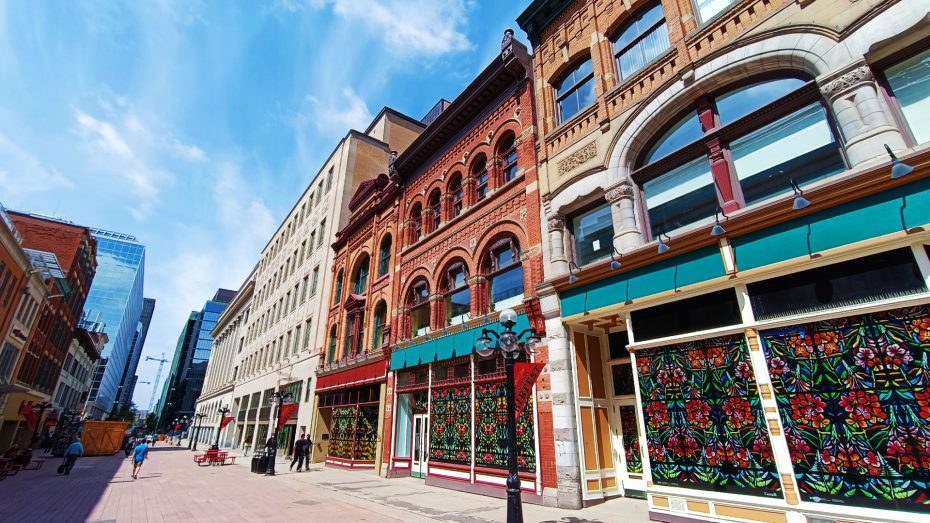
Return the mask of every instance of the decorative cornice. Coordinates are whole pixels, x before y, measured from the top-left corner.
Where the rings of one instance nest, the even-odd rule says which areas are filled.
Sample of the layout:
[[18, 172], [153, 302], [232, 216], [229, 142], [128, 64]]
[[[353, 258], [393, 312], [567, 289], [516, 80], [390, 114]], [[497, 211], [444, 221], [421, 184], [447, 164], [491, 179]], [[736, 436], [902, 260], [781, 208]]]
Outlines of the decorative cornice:
[[565, 175], [588, 161], [596, 157], [597, 151], [596, 141], [592, 141], [575, 152], [574, 152], [558, 163], [558, 169], [559, 175]]

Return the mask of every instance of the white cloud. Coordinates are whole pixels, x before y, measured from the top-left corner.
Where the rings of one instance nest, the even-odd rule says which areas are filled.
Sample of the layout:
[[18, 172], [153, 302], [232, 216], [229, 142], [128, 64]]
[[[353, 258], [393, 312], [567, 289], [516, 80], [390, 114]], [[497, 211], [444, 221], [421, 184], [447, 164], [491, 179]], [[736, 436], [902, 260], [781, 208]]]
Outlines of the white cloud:
[[186, 160], [197, 163], [202, 163], [207, 161], [207, 157], [205, 152], [197, 146], [186, 144], [176, 138], [172, 137], [167, 140], [167, 146], [174, 156]]
[[387, 44], [387, 52], [401, 56], [418, 56], [434, 57], [454, 52], [470, 50], [474, 47], [464, 32], [463, 27], [473, 3], [467, 0], [329, 0], [335, 13], [351, 22], [364, 24]]
[[[58, 191], [75, 186], [73, 182], [53, 167], [47, 167], [33, 154], [12, 141], [5, 135], [0, 132], [0, 185], [5, 197], [12, 197], [16, 199], [25, 194]], [[7, 200], [7, 204], [13, 203]]]
[[314, 122], [320, 132], [333, 136], [342, 136], [351, 129], [362, 130], [371, 122], [373, 116], [369, 110], [365, 101], [350, 87], [346, 87], [341, 92], [342, 100], [330, 101], [322, 101], [312, 95], [307, 97], [307, 101], [311, 104], [310, 114], [298, 114], [299, 121], [308, 119]]

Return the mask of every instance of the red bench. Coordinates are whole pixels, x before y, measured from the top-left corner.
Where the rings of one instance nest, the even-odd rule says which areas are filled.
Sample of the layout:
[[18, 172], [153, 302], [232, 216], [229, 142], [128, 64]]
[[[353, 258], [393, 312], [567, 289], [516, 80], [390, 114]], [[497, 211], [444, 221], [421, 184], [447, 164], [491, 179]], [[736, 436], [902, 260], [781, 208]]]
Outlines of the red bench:
[[220, 452], [213, 450], [209, 450], [202, 454], [194, 454], [194, 461], [199, 465], [206, 463], [209, 465], [213, 464], [216, 460]]

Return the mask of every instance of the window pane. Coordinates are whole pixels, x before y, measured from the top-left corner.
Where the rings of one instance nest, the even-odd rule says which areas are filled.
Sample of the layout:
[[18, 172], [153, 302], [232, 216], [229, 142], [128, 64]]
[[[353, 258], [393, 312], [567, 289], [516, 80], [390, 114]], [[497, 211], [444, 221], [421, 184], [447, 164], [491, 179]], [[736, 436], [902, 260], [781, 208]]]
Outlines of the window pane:
[[717, 197], [708, 159], [703, 156], [643, 184], [643, 190], [649, 215], [652, 237], [656, 237], [661, 233], [667, 233], [712, 216], [718, 205]]
[[738, 324], [742, 321], [736, 295], [732, 288], [671, 303], [634, 311], [631, 314], [634, 337], [638, 341], [663, 337]]
[[605, 205], [572, 219], [572, 229], [575, 239], [575, 257], [577, 265], [582, 266], [607, 257], [611, 254], [614, 233], [610, 205]]
[[416, 308], [411, 311], [411, 317], [413, 334], [416, 336], [424, 334], [429, 330], [429, 320], [430, 310], [428, 306], [422, 306]]
[[809, 182], [843, 171], [845, 167], [820, 103], [814, 103], [732, 142], [730, 146], [735, 168], [742, 187], [746, 202], [750, 204], [780, 193], [790, 192], [790, 177], [800, 183]]
[[464, 322], [470, 310], [470, 289], [467, 287], [463, 289], [447, 296], [445, 301], [446, 317], [449, 324], [453, 325]]
[[799, 79], [791, 78], [786, 78], [752, 84], [738, 89], [716, 98], [715, 102], [720, 121], [723, 125], [733, 122], [767, 104], [774, 101], [803, 86], [805, 82]]
[[930, 49], [902, 63], [889, 68], [886, 72], [888, 81], [914, 137], [917, 143], [922, 143], [930, 141], [930, 86]]
[[523, 292], [523, 273], [521, 265], [517, 265], [510, 269], [493, 276], [490, 281], [490, 300], [493, 306], [493, 310], [503, 310], [518, 303], [522, 300]]
[[503, 268], [513, 263], [514, 263], [514, 253], [510, 247], [504, 247], [498, 249], [492, 254], [496, 261], [496, 265], [494, 269], [498, 269]]
[[623, 395], [631, 395], [635, 394], [632, 369], [632, 363], [615, 364], [611, 366], [613, 382], [614, 395], [618, 396]]
[[690, 113], [676, 124], [664, 134], [650, 150], [646, 157], [645, 165], [683, 147], [699, 138], [704, 134], [696, 113]]
[[698, 10], [699, 18], [702, 23], [706, 22], [727, 8], [731, 4], [732, 0], [695, 0]]

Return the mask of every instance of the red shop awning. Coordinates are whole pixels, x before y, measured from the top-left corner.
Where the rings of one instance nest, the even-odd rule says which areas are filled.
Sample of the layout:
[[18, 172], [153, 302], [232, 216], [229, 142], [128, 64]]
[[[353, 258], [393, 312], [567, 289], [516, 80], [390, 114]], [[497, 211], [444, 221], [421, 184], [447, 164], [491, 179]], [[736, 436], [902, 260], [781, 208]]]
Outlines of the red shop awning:
[[381, 381], [386, 379], [386, 369], [384, 361], [378, 361], [371, 363], [348, 369], [319, 377], [316, 386], [316, 393], [339, 389], [350, 388]]

